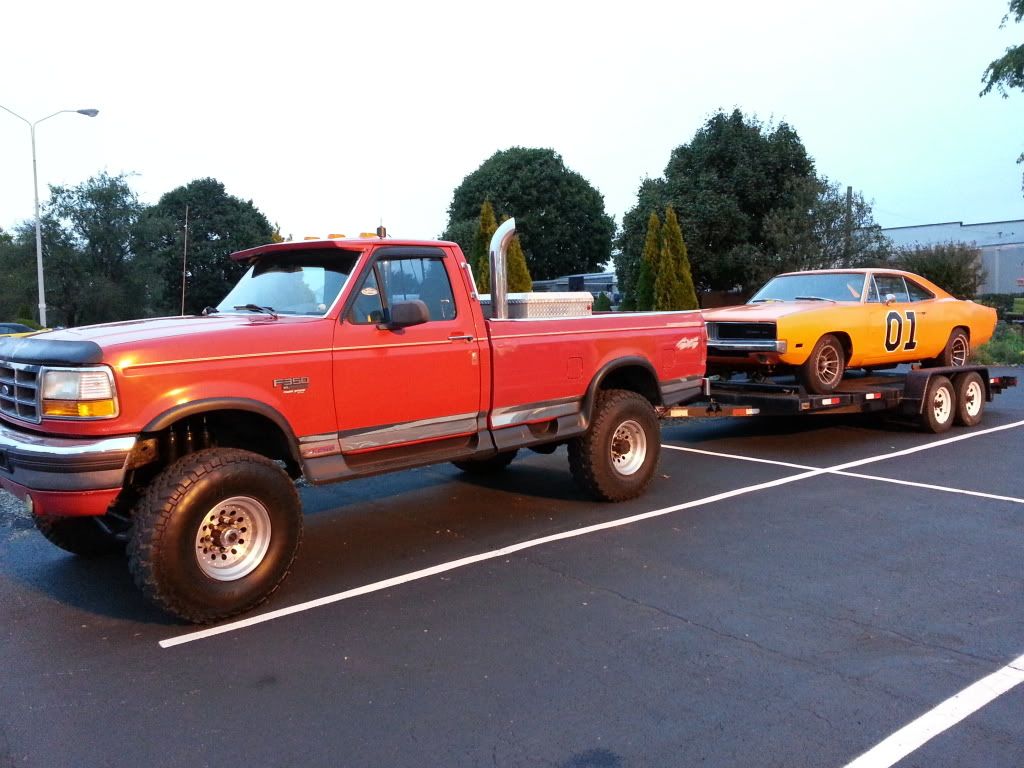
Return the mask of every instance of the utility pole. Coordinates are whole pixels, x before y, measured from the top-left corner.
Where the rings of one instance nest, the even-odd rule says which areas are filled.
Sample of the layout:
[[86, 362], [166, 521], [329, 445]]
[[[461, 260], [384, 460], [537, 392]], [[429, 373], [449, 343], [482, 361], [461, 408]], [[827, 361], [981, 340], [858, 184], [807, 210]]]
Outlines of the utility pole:
[[852, 186], [848, 186], [846, 194], [846, 207], [845, 226], [844, 249], [844, 266], [850, 266], [852, 252], [853, 210], [853, 197]]
[[188, 226], [188, 221], [189, 207], [186, 203], [185, 212], [183, 255], [182, 280], [181, 307], [181, 315], [184, 315], [186, 283], [187, 267]]

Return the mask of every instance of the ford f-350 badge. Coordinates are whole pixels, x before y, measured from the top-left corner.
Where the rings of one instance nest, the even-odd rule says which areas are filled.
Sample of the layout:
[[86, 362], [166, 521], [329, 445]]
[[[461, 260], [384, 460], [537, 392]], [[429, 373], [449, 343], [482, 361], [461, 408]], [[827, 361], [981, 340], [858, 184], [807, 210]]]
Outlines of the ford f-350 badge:
[[284, 394], [296, 394], [303, 393], [307, 390], [309, 383], [309, 377], [293, 377], [276, 379], [273, 382], [273, 388], [280, 388]]

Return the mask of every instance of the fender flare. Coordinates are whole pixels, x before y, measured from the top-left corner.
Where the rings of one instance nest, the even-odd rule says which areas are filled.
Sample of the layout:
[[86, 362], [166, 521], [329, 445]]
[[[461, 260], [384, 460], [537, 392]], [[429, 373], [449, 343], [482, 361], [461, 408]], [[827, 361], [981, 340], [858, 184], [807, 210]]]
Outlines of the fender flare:
[[661, 390], [656, 371], [653, 365], [647, 358], [639, 356], [629, 356], [609, 361], [599, 369], [592, 379], [586, 393], [582, 399], [580, 417], [582, 427], [588, 428], [592, 417], [594, 404], [602, 383], [615, 371], [628, 367], [640, 367], [648, 373], [656, 391], [658, 401], [653, 404], [659, 406], [661, 399]]
[[145, 433], [157, 432], [184, 418], [217, 411], [234, 410], [251, 412], [265, 417], [276, 425], [282, 432], [286, 439], [291, 457], [297, 464], [302, 465], [301, 457], [298, 448], [298, 441], [287, 419], [275, 409], [265, 403], [247, 398], [220, 397], [198, 400], [172, 407], [151, 420], [141, 431]]

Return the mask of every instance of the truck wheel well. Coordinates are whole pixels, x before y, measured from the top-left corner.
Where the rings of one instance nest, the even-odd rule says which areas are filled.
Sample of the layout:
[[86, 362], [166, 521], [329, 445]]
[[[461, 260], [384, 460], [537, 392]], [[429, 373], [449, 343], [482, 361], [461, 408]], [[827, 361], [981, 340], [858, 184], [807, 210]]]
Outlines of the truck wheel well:
[[633, 391], [644, 397], [655, 406], [661, 405], [661, 395], [656, 378], [648, 368], [640, 365], [627, 365], [615, 369], [611, 371], [601, 379], [597, 389], [601, 390], [614, 389]]

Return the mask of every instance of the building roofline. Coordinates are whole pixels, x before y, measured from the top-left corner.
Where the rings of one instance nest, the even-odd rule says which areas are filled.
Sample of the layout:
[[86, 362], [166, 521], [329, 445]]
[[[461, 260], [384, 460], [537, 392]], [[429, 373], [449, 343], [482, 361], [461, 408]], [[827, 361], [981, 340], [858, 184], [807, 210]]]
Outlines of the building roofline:
[[925, 224], [911, 225], [906, 225], [895, 227], [881, 227], [883, 231], [941, 226], [958, 225], [961, 227], [968, 227], [981, 226], [993, 224], [1024, 223], [1024, 218], [1016, 219], [1000, 220], [965, 224], [961, 221], [938, 222]]

